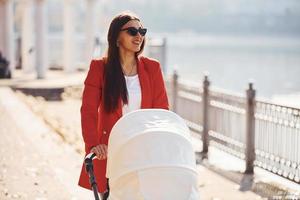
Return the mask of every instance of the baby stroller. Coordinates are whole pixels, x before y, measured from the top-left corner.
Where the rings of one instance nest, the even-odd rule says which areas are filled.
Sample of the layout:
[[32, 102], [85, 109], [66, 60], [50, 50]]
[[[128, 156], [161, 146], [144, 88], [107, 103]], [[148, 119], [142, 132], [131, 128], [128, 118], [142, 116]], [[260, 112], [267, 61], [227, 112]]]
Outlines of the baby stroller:
[[[170, 111], [159, 109], [142, 109], [126, 114], [116, 123], [111, 132], [108, 147], [107, 170], [106, 176], [109, 178], [110, 192], [109, 200], [200, 200], [197, 185], [197, 175], [195, 157], [188, 128], [182, 118]], [[93, 155], [88, 155], [86, 160], [90, 163]], [[91, 181], [94, 177], [90, 176]]]

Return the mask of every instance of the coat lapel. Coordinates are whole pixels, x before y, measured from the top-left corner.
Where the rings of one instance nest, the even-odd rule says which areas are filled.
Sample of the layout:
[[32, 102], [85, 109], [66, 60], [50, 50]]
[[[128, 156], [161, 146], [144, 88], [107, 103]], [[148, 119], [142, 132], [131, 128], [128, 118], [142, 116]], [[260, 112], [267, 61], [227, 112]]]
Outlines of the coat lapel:
[[151, 90], [149, 76], [147, 70], [146, 72], [146, 67], [148, 67], [144, 65], [147, 64], [144, 62], [143, 57], [139, 57], [138, 60], [138, 75], [141, 87], [141, 107], [142, 109], [146, 108], [150, 108], [151, 106]]

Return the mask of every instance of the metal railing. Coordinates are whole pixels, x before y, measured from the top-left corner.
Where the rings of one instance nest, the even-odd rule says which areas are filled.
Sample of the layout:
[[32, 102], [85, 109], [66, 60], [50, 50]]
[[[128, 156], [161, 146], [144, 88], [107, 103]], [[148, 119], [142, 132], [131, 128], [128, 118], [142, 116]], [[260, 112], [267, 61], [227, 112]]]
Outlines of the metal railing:
[[299, 182], [300, 172], [300, 110], [295, 108], [279, 105], [263, 101], [256, 101], [255, 123], [256, 125], [255, 129], [256, 137], [255, 141], [256, 165], [290, 179]]
[[203, 144], [202, 153], [207, 154], [209, 145], [213, 145], [233, 155], [245, 160], [245, 173], [253, 173], [254, 166], [260, 167], [294, 181], [299, 183], [300, 171], [300, 109], [279, 105], [261, 100], [255, 99], [255, 91], [251, 83], [245, 95], [234, 94], [226, 91], [209, 88], [210, 83], [207, 76], [205, 76], [202, 86], [192, 86], [181, 81], [178, 81], [178, 75], [174, 73], [173, 78], [167, 79], [166, 84], [168, 95], [169, 96], [172, 110], [184, 118], [192, 131], [199, 134]]

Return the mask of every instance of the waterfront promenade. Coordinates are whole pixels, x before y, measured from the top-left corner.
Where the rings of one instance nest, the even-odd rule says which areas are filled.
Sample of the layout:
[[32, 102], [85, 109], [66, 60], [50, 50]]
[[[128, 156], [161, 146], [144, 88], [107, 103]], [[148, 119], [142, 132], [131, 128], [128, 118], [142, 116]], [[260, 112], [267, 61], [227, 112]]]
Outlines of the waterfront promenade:
[[[48, 78], [41, 80], [35, 80], [33, 75], [19, 76], [17, 71], [13, 80], [0, 80], [0, 110], [1, 114], [0, 121], [1, 146], [0, 199], [92, 199], [92, 193], [76, 186], [83, 156], [82, 152], [83, 146], [80, 134], [80, 118], [79, 114], [80, 100], [72, 97], [72, 93], [65, 92], [61, 101], [47, 101], [37, 98], [28, 97], [20, 93], [13, 92], [10, 87], [26, 88], [34, 90], [40, 88], [49, 89], [54, 88], [57, 92], [61, 88], [82, 86], [85, 75], [84, 71], [67, 75], [59, 72], [50, 72]], [[210, 146], [210, 153], [209, 160], [199, 160], [199, 188], [202, 199], [250, 199], [266, 199], [254, 193], [254, 191], [263, 195], [262, 191], [269, 189], [269, 195], [274, 194], [280, 190], [276, 186], [284, 183], [280, 179], [255, 169], [256, 174], [247, 176], [242, 173], [242, 162]], [[196, 151], [201, 145], [200, 140], [195, 137], [193, 141]], [[296, 186], [291, 183], [285, 183], [291, 190], [296, 191]]]

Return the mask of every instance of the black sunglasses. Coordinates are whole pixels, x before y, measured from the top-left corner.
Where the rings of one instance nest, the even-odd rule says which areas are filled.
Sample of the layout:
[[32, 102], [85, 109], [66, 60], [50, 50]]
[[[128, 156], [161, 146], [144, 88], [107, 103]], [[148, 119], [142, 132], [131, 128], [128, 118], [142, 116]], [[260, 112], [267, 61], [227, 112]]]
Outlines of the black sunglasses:
[[145, 36], [147, 31], [147, 30], [148, 29], [139, 27], [138, 29], [134, 27], [130, 27], [126, 28], [120, 30], [122, 31], [127, 31], [128, 34], [132, 36], [136, 36], [139, 32], [141, 36]]

